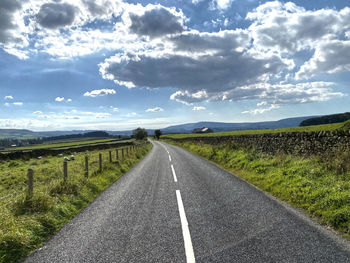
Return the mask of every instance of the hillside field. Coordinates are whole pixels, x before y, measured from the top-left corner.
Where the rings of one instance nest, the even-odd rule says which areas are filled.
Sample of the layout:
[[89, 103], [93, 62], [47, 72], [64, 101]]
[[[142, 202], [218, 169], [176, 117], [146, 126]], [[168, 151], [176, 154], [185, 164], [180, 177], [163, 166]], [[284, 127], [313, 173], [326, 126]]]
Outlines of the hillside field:
[[275, 133], [298, 132], [309, 132], [328, 131], [346, 128], [350, 125], [350, 121], [345, 121], [347, 122], [332, 124], [319, 125], [299, 127], [288, 128], [274, 129], [252, 130], [243, 130], [224, 132], [205, 133], [179, 134], [166, 134], [161, 136], [161, 138], [169, 138], [178, 139], [196, 137], [211, 137], [222, 136], [245, 135], [262, 134]]

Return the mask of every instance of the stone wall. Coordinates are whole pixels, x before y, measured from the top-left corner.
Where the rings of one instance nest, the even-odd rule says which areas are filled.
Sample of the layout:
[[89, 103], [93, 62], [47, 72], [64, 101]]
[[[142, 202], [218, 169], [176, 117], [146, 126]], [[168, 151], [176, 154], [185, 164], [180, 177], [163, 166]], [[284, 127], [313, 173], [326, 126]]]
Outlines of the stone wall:
[[113, 143], [105, 143], [85, 145], [81, 145], [65, 147], [46, 149], [38, 149], [18, 151], [15, 151], [7, 153], [0, 153], [0, 160], [16, 159], [20, 159], [20, 158], [24, 159], [35, 158], [41, 156], [54, 156], [60, 154], [72, 154], [78, 152], [82, 152], [96, 150], [101, 149], [116, 148], [120, 147], [133, 145], [133, 142], [121, 142], [120, 141]]
[[298, 132], [278, 133], [268, 134], [246, 135], [238, 135], [211, 137], [192, 137], [180, 139], [174, 139], [163, 136], [162, 138], [181, 142], [188, 141], [192, 141], [200, 143], [216, 145], [216, 144], [229, 143], [233, 143], [243, 147], [254, 148], [262, 152], [273, 154], [280, 153], [306, 155], [312, 155], [335, 154], [341, 151], [348, 151], [350, 148], [350, 131], [335, 130], [333, 131], [309, 132]]

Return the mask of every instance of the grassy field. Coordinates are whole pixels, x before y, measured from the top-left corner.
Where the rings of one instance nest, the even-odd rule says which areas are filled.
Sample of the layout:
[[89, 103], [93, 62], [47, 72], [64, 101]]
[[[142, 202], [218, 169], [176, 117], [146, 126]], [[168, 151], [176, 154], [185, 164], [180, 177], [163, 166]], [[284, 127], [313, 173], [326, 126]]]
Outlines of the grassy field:
[[170, 140], [167, 142], [184, 148], [209, 160], [230, 171], [259, 188], [288, 203], [303, 210], [322, 224], [326, 225], [338, 231], [350, 240], [350, 152], [344, 152], [329, 160], [320, 159], [316, 157], [306, 158], [280, 154], [274, 156], [261, 153], [251, 150], [241, 148], [234, 144], [228, 144], [224, 142], [220, 145], [215, 145], [197, 144], [189, 141], [181, 143]]
[[260, 134], [273, 133], [296, 132], [304, 132], [327, 131], [332, 130], [343, 129], [346, 125], [347, 127], [350, 123], [348, 120], [347, 122], [341, 123], [331, 124], [319, 125], [300, 127], [287, 128], [275, 129], [251, 130], [227, 131], [229, 132], [220, 132], [201, 134], [170, 134], [162, 135], [161, 138], [173, 138], [178, 139], [192, 137], [203, 137], [224, 136], [239, 135]]
[[[115, 151], [113, 151], [113, 162], [109, 163], [109, 150], [91, 151], [87, 153], [89, 157], [89, 178], [84, 177], [84, 164], [85, 154], [76, 155], [74, 161], [68, 162], [68, 180], [63, 182], [63, 157], [45, 157], [41, 159], [6, 161], [0, 161], [0, 263], [17, 262], [39, 246], [51, 235], [56, 232], [76, 215], [98, 195], [132, 167], [148, 153], [152, 146], [148, 144], [137, 148], [122, 160], [119, 150], [119, 160], [116, 160]], [[26, 197], [27, 181], [27, 172], [28, 168], [34, 169], [34, 194], [32, 198]], [[103, 157], [103, 169], [99, 172], [98, 165], [98, 156], [100, 152]]]
[[32, 145], [31, 146], [15, 147], [7, 148], [3, 151], [10, 151], [29, 150], [40, 149], [57, 148], [73, 146], [80, 146], [85, 145], [102, 143], [115, 142], [119, 141], [121, 140], [110, 138], [105, 138], [101, 139], [91, 138], [87, 139], [87, 138], [82, 138], [77, 139], [73, 139], [61, 141], [56, 141], [47, 142], [42, 144]]

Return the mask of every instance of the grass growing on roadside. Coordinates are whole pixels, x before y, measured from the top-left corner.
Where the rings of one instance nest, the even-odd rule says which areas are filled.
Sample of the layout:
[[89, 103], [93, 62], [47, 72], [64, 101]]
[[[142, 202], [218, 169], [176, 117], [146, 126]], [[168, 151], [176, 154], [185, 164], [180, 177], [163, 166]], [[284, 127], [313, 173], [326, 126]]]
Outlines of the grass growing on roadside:
[[233, 144], [229, 145], [226, 144], [218, 145], [197, 144], [192, 142], [185, 142], [181, 143], [172, 141], [167, 142], [184, 148], [209, 160], [217, 164], [223, 168], [234, 173], [263, 190], [278, 198], [306, 211], [309, 215], [315, 218], [322, 224], [330, 226], [334, 229], [342, 233], [345, 237], [350, 238], [350, 152], [342, 153], [328, 160], [322, 160], [315, 157], [311, 158], [305, 158], [282, 154], [275, 156], [260, 153], [254, 150], [243, 149]]
[[342, 123], [318, 125], [299, 127], [287, 128], [273, 129], [251, 130], [240, 130], [224, 132], [205, 133], [201, 134], [196, 133], [192, 134], [166, 134], [161, 136], [162, 139], [170, 138], [177, 139], [187, 138], [200, 137], [214, 137], [221, 136], [244, 135], [263, 134], [274, 133], [297, 132], [312, 132], [327, 131], [344, 129], [349, 130], [350, 124], [350, 120]]
[[[68, 180], [64, 184], [62, 176], [62, 158], [54, 157], [46, 157], [40, 160], [34, 159], [26, 161], [20, 160], [5, 162], [0, 162], [0, 250], [0, 262], [17, 262], [41, 245], [51, 235], [56, 232], [76, 215], [122, 175], [130, 169], [148, 153], [152, 146], [150, 144], [137, 148], [136, 152], [131, 152], [123, 159], [116, 160], [113, 151], [113, 163], [108, 162], [108, 150], [102, 150], [89, 152], [89, 168], [90, 172], [88, 180], [84, 176], [84, 154], [75, 156], [76, 160], [68, 163]], [[31, 199], [27, 199], [25, 194], [26, 186], [26, 173], [28, 168], [32, 168], [34, 172], [34, 194]], [[98, 171], [98, 153], [103, 153], [103, 171]]]

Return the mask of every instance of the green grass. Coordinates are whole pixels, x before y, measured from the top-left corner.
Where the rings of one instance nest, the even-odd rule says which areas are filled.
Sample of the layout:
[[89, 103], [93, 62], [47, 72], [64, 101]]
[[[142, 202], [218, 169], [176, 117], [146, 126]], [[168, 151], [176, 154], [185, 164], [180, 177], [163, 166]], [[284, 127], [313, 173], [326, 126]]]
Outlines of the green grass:
[[27, 146], [11, 148], [7, 148], [4, 150], [8, 151], [29, 150], [40, 149], [57, 148], [73, 146], [78, 146], [94, 144], [108, 143], [121, 141], [119, 142], [125, 142], [127, 141], [122, 141], [115, 139], [108, 138], [100, 139], [92, 139], [90, 138], [89, 140], [83, 139], [79, 139], [64, 141], [56, 142], [58, 143], [49, 142], [42, 144]]
[[197, 144], [192, 142], [176, 142], [169, 140], [167, 142], [184, 148], [209, 160], [217, 164], [223, 168], [236, 174], [240, 177], [261, 189], [282, 200], [294, 206], [302, 209], [312, 217], [316, 219], [322, 224], [329, 226], [338, 231], [350, 240], [350, 152], [339, 153], [336, 157], [331, 157], [327, 160], [322, 160], [316, 157], [309, 158], [305, 158], [288, 155], [280, 155], [274, 156], [261, 153], [254, 150], [243, 149], [234, 144], [229, 144], [225, 143], [218, 145]]
[[[4, 161], [0, 161], [0, 259], [1, 263], [17, 262], [37, 248], [49, 237], [56, 232], [76, 215], [102, 192], [138, 162], [148, 153], [152, 146], [148, 144], [138, 148], [123, 159], [115, 160], [115, 151], [113, 151], [113, 163], [108, 162], [108, 150], [89, 151], [89, 179], [84, 178], [84, 162], [85, 154], [76, 155], [76, 160], [68, 162], [68, 181], [63, 183], [63, 158], [55, 157], [46, 157], [39, 159]], [[28, 168], [32, 168], [34, 172], [34, 195], [29, 200], [26, 196], [26, 176]], [[103, 154], [103, 171], [98, 170], [98, 153]]]
[[341, 123], [319, 125], [300, 127], [287, 128], [275, 129], [251, 130], [243, 130], [223, 132], [219, 132], [202, 134], [166, 134], [161, 136], [161, 138], [172, 138], [177, 139], [197, 137], [214, 137], [221, 136], [244, 135], [261, 134], [274, 133], [297, 132], [307, 132], [326, 131], [342, 129], [346, 128], [349, 129], [350, 125], [350, 121], [345, 121], [347, 122]]

